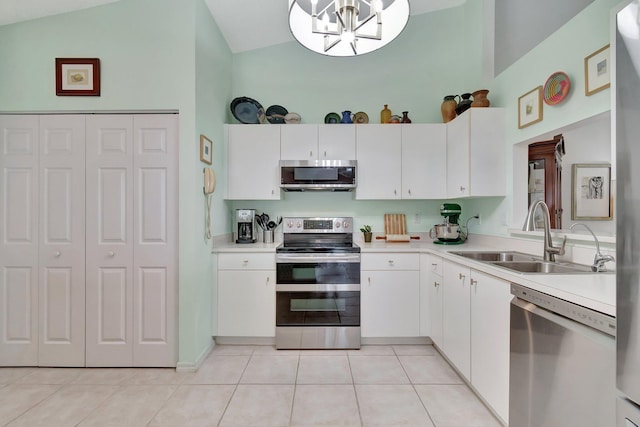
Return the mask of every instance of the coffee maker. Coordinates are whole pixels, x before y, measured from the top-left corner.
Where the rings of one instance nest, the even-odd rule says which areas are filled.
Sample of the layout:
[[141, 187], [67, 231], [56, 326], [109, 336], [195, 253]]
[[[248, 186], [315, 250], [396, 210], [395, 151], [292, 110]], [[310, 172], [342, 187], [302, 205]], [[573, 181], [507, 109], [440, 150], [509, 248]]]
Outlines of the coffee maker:
[[430, 231], [430, 236], [434, 241], [435, 244], [451, 245], [461, 244], [465, 242], [466, 236], [460, 228], [459, 221], [461, 213], [461, 207], [459, 204], [449, 203], [444, 203], [440, 208], [440, 213], [444, 218], [444, 223], [435, 225]]
[[237, 209], [235, 218], [237, 238], [235, 242], [239, 244], [248, 243], [255, 243], [256, 241], [255, 234], [256, 236], [255, 221], [255, 209]]

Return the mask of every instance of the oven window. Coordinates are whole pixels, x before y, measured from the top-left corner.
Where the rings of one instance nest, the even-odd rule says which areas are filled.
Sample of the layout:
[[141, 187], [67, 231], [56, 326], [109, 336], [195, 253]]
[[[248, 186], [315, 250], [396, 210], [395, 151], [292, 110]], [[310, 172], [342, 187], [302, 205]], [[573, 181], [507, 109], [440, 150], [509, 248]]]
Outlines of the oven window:
[[300, 292], [284, 292], [278, 291], [276, 295], [276, 326], [360, 326], [360, 291]]
[[276, 264], [276, 278], [278, 284], [360, 284], [360, 263], [342, 262], [344, 263], [280, 263]]

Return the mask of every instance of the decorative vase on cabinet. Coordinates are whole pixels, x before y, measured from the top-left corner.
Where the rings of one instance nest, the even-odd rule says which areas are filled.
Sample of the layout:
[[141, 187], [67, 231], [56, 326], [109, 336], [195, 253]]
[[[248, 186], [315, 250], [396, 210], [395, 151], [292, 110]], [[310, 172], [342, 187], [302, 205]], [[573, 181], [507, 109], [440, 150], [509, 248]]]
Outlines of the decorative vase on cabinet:
[[444, 124], [445, 123], [449, 122], [455, 118], [456, 114], [455, 110], [457, 106], [457, 103], [455, 99], [456, 95], [446, 95], [441, 105], [441, 111]]
[[471, 103], [471, 107], [489, 107], [490, 105], [490, 100], [486, 98], [489, 91], [490, 90], [483, 89], [475, 91], [472, 95], [473, 97], [473, 102]]
[[471, 93], [464, 93], [460, 95], [461, 99], [460, 101], [455, 109], [456, 114], [459, 115], [471, 107], [472, 102], [471, 97]]
[[383, 110], [381, 110], [380, 117], [380, 123], [385, 124], [390, 122], [390, 120], [392, 113], [387, 104], [385, 104]]
[[411, 119], [408, 116], [408, 111], [405, 111], [401, 114], [403, 114], [401, 123], [412, 123]]

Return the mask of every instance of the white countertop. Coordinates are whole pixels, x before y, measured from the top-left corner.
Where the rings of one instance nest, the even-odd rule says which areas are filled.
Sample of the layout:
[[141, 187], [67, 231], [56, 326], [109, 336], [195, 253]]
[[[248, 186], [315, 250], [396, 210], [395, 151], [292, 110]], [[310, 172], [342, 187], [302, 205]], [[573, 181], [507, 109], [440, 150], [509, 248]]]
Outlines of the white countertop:
[[[379, 252], [416, 253], [430, 253], [438, 255], [445, 259], [456, 262], [507, 281], [513, 282], [530, 288], [612, 316], [616, 315], [616, 277], [615, 273], [571, 274], [537, 274], [513, 272], [487, 263], [466, 258], [449, 253], [453, 251], [506, 250], [514, 250], [526, 252], [516, 247], [505, 247], [503, 243], [498, 247], [490, 243], [474, 243], [469, 241], [461, 245], [436, 245], [429, 239], [408, 242], [396, 242], [388, 243], [383, 240], [375, 240], [371, 243], [356, 242], [361, 248], [362, 254]], [[276, 247], [282, 242], [277, 241], [274, 243], [236, 244], [230, 241], [218, 241], [214, 243], [213, 253], [222, 253], [227, 252], [234, 253], [243, 252], [247, 253], [274, 252]], [[540, 256], [541, 252], [532, 255]]]

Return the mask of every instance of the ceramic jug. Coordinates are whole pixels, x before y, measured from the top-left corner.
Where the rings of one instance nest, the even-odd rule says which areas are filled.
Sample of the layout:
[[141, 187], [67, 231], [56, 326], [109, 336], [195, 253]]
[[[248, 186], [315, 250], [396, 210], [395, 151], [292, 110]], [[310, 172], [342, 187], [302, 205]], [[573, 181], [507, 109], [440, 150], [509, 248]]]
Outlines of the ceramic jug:
[[472, 102], [471, 97], [471, 93], [464, 93], [459, 96], [462, 98], [455, 109], [456, 114], [459, 115], [471, 107]]
[[348, 111], [342, 111], [342, 116], [341, 123], [345, 123], [348, 124], [353, 123], [351, 111], [346, 110]]
[[457, 95], [446, 95], [441, 105], [441, 112], [444, 124], [452, 120], [457, 116], [455, 111], [457, 104], [456, 99]]
[[490, 90], [483, 89], [475, 91], [472, 95], [473, 97], [473, 101], [471, 104], [472, 107], [489, 107], [490, 105], [490, 100], [486, 98], [489, 91]]
[[403, 111], [402, 114], [403, 114], [401, 123], [412, 123], [411, 119], [408, 116], [408, 111]]

